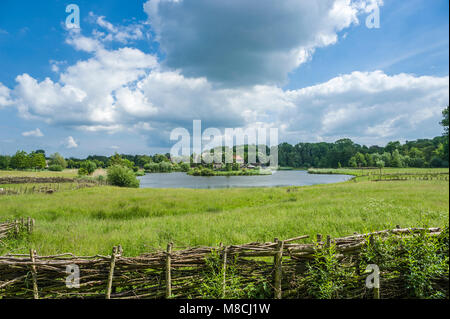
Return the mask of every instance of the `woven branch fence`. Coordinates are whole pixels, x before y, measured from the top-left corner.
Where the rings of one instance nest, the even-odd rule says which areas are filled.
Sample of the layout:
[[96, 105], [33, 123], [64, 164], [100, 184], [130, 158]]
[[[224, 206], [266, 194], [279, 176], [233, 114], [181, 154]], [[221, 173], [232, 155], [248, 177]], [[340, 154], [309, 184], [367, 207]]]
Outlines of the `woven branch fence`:
[[25, 219], [21, 218], [20, 220], [16, 220], [10, 221], [0, 222], [0, 244], [2, 239], [7, 239], [11, 237], [19, 235], [21, 232], [25, 231], [29, 233], [31, 233], [33, 230], [35, 224], [35, 220], [30, 218]]
[[[449, 181], [449, 173], [444, 172], [442, 173], [427, 173], [423, 174], [405, 173], [397, 173], [381, 174], [372, 173], [374, 174], [365, 175], [363, 176], [368, 176], [370, 181], [404, 181], [408, 180], [431, 181]], [[357, 177], [362, 177], [361, 175]]]
[[[371, 244], [375, 237], [383, 239], [393, 236], [410, 236], [416, 233], [425, 232], [432, 236], [438, 236], [442, 229], [434, 228], [425, 229], [415, 228], [402, 229], [398, 228], [365, 234], [357, 234], [346, 237], [333, 239], [329, 236], [323, 239], [319, 234], [313, 244], [294, 243], [309, 237], [301, 236], [282, 241], [277, 239], [272, 242], [213, 247], [198, 247], [180, 250], [169, 243], [166, 251], [157, 251], [136, 257], [124, 257], [121, 246], [114, 247], [110, 256], [75, 256], [71, 253], [48, 256], [39, 256], [32, 248], [29, 254], [10, 254], [0, 257], [0, 298], [91, 298], [124, 299], [159, 298], [204, 298], [198, 288], [204, 283], [209, 271], [207, 260], [215, 251], [220, 261], [223, 290], [222, 298], [232, 298], [227, 289], [233, 276], [240, 276], [239, 286], [244, 289], [250, 285], [268, 283], [271, 293], [271, 298], [306, 298], [305, 288], [298, 284], [298, 278], [304, 276], [307, 265], [314, 257], [314, 253], [332, 245], [336, 250], [339, 262], [349, 267], [358, 267], [359, 254], [364, 245]], [[380, 298], [380, 291], [366, 288], [365, 281], [368, 274], [357, 270], [360, 275], [348, 284], [352, 288], [345, 298]], [[381, 273], [381, 298], [401, 298], [404, 288], [396, 279], [389, 279]], [[229, 270], [233, 267], [233, 274], [229, 276]]]

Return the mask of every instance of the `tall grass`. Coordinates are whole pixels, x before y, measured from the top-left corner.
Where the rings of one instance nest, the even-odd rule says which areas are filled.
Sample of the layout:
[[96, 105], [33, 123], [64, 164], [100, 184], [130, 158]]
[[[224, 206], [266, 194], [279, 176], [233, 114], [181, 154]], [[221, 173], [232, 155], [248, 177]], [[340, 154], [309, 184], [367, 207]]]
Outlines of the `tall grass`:
[[163, 247], [171, 240], [178, 246], [230, 244], [235, 244], [253, 241], [269, 241], [276, 237], [287, 238], [305, 234], [313, 236], [318, 233], [341, 236], [359, 232], [389, 228], [398, 225], [404, 227], [415, 226], [425, 223], [431, 226], [449, 225], [449, 184], [442, 181], [406, 181], [401, 183], [383, 182], [356, 182], [291, 188], [266, 188], [199, 190], [189, 189], [124, 189], [112, 187], [100, 187], [58, 192], [50, 195], [38, 194], [15, 196], [0, 196], [0, 219], [27, 217], [36, 218], [36, 228], [28, 243], [6, 248], [0, 246], [0, 253], [15, 251], [26, 253], [31, 246], [41, 254], [71, 252], [82, 255], [110, 252], [112, 246], [119, 244], [123, 245], [125, 255], [137, 255], [154, 247]]
[[78, 170], [76, 169], [66, 169], [60, 172], [56, 171], [42, 170], [41, 171], [37, 170], [26, 170], [22, 171], [12, 170], [0, 170], [0, 177], [58, 177], [73, 178], [77, 176], [78, 176]]

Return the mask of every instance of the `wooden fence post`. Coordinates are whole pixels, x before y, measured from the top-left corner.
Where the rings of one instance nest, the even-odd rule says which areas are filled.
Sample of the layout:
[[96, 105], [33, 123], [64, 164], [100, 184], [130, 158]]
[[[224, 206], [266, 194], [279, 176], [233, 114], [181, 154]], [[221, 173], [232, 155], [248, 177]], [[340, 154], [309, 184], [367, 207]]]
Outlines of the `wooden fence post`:
[[380, 288], [378, 288], [374, 287], [373, 289], [374, 297], [373, 295], [374, 299], [380, 299]]
[[14, 230], [16, 237], [19, 233], [19, 224], [17, 220], [15, 220], [14, 223]]
[[274, 295], [275, 299], [281, 299], [282, 297], [282, 292], [281, 288], [282, 280], [282, 259], [284, 242], [279, 240], [278, 238], [275, 238], [276, 246], [276, 253], [274, 259]]
[[31, 219], [29, 216], [27, 219], [27, 232], [30, 233], [31, 233]]
[[32, 263], [34, 263], [31, 266], [32, 279], [33, 283], [33, 298], [35, 299], [39, 299], [39, 296], [37, 282], [37, 272], [36, 267], [34, 264], [36, 260], [35, 258], [36, 256], [36, 251], [32, 249], [30, 249], [30, 258]]
[[[380, 288], [374, 287], [373, 290], [373, 298], [376, 299], [380, 299]], [[372, 234], [369, 238], [369, 245], [373, 248], [375, 245], [375, 240], [373, 235]]]
[[321, 234], [317, 234], [317, 242], [319, 245], [322, 241], [322, 235]]
[[106, 299], [110, 299], [111, 297], [112, 285], [114, 273], [115, 264], [116, 260], [117, 251], [117, 247], [113, 247], [110, 263], [110, 269], [108, 277], [106, 293]]
[[222, 287], [223, 291], [222, 294], [222, 298], [225, 299], [226, 293], [226, 278], [227, 260], [227, 247], [224, 248], [223, 259], [223, 280]]
[[172, 294], [171, 279], [171, 255], [172, 251], [173, 243], [168, 243], [167, 248], [166, 268], [166, 298], [170, 298]]

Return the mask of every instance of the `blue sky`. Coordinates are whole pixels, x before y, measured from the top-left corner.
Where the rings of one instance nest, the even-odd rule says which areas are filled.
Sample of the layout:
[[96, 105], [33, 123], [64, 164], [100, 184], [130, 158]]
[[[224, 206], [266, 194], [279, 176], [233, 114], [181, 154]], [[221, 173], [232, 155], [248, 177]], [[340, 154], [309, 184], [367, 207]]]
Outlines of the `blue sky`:
[[[192, 120], [201, 119], [205, 127], [279, 127], [281, 141], [296, 142], [333, 141], [346, 136], [364, 144], [383, 144], [390, 140], [407, 140], [433, 137], [441, 134], [440, 111], [448, 102], [449, 36], [449, 2], [444, 0], [378, 1], [323, 0], [320, 5], [304, 0], [265, 1], [264, 5], [255, 0], [231, 0], [227, 2], [211, 0], [87, 1], [21, 1], [3, 0], [0, 4], [0, 153], [13, 153], [18, 149], [31, 150], [43, 148], [49, 153], [58, 151], [67, 156], [83, 156], [94, 154], [166, 152], [172, 143], [168, 137], [174, 127], [192, 128]], [[80, 7], [81, 30], [76, 32], [65, 29], [66, 5], [74, 3]], [[380, 7], [380, 28], [366, 28], [365, 21], [375, 3]]]

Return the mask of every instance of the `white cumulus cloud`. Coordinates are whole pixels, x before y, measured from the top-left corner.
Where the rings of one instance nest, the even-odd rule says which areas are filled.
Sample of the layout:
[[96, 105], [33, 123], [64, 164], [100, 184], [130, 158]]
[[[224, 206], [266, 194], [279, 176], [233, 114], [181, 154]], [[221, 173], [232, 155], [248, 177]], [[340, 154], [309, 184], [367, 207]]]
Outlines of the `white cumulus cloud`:
[[[382, 143], [392, 139], [410, 139], [440, 135], [439, 123], [442, 108], [448, 104], [449, 88], [448, 77], [418, 76], [411, 74], [399, 74], [389, 75], [381, 71], [344, 74], [320, 84], [295, 90], [283, 90], [275, 83], [311, 53], [309, 49], [334, 43], [337, 32], [356, 22], [358, 14], [369, 1], [358, 2], [341, 0], [317, 2], [311, 1], [285, 1], [286, 8], [280, 5], [273, 11], [274, 1], [259, 2], [247, 26], [236, 1], [197, 1], [149, 0], [144, 6], [164, 48], [169, 51], [167, 63], [158, 61], [156, 56], [128, 46], [115, 49], [107, 49], [100, 38], [84, 36], [80, 33], [69, 33], [68, 42], [76, 49], [88, 52], [91, 57], [64, 67], [57, 80], [45, 79], [40, 81], [26, 73], [16, 77], [16, 86], [10, 89], [0, 83], [0, 107], [15, 105], [23, 118], [43, 121], [51, 125], [73, 128], [87, 132], [135, 132], [148, 137], [148, 144], [154, 146], [166, 146], [171, 143], [169, 137], [171, 129], [178, 127], [191, 128], [193, 120], [202, 120], [203, 128], [250, 127], [279, 127], [281, 141], [331, 141], [344, 137], [367, 143]], [[186, 38], [198, 46], [200, 39], [211, 55], [210, 59], [186, 43], [165, 45], [165, 41], [185, 41], [176, 35], [178, 28], [189, 22], [187, 30], [179, 33], [196, 32], [199, 25], [210, 26], [202, 20], [219, 16], [217, 23], [198, 34], [201, 39]], [[222, 47], [233, 59], [216, 65], [224, 70], [210, 70], [211, 63], [222, 55], [211, 46], [219, 45], [213, 37], [209, 43], [204, 37], [213, 34], [231, 41], [231, 49]], [[238, 74], [247, 85], [217, 85], [216, 81], [228, 81]], [[101, 18], [97, 22], [106, 30], [113, 33], [120, 29]], [[175, 58], [181, 49], [187, 49], [178, 67], [171, 64], [171, 56]], [[267, 25], [273, 25], [274, 30], [266, 30], [267, 40], [255, 31]], [[267, 23], [276, 17], [286, 17], [286, 26]], [[67, 147], [77, 148], [77, 142], [71, 136], [64, 142]], [[237, 23], [236, 29], [220, 19], [228, 18]], [[240, 2], [244, 11], [254, 0]], [[222, 28], [229, 30], [233, 36], [230, 40], [220, 26], [223, 21]], [[224, 11], [224, 17], [210, 14]], [[299, 22], [293, 20], [293, 16], [304, 19]], [[197, 52], [199, 61], [191, 59]], [[241, 44], [233, 44], [234, 37]], [[276, 58], [281, 53], [286, 59]], [[283, 39], [280, 32], [287, 33]], [[192, 21], [183, 21], [191, 16]], [[292, 26], [303, 28], [292, 30]]]
[[5, 86], [0, 82], [0, 109], [3, 107], [5, 107], [10, 105], [14, 102], [12, 102], [10, 94], [11, 90]]
[[70, 136], [66, 138], [65, 143], [64, 143], [66, 148], [69, 149], [77, 148], [78, 146], [78, 144], [72, 136]]
[[184, 75], [198, 77], [206, 77], [211, 81], [221, 83], [229, 86], [263, 84], [279, 84], [286, 81], [288, 73], [307, 61], [317, 48], [335, 44], [338, 40], [338, 33], [344, 29], [359, 23], [358, 15], [365, 12], [367, 6], [377, 0], [323, 0], [319, 1], [303, 0], [243, 0], [214, 1], [210, 0], [149, 0], [143, 5], [149, 21], [166, 56], [165, 64], [172, 68], [181, 69]]
[[23, 135], [21, 136], [28, 137], [43, 137], [44, 135], [39, 128], [34, 129], [36, 130], [26, 131], [21, 134]]

